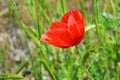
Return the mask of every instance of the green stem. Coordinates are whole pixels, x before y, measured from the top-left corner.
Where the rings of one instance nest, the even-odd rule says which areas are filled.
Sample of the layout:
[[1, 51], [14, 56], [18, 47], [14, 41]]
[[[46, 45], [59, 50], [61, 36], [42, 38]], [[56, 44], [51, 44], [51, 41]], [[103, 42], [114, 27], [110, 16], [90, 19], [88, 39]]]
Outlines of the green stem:
[[8, 13], [8, 8], [5, 9], [0, 12], [0, 17], [7, 13]]
[[85, 32], [87, 32], [92, 29], [96, 27], [96, 25], [94, 23], [93, 25], [89, 25], [85, 27]]
[[120, 35], [118, 35], [118, 31], [117, 20], [115, 19], [116, 15], [116, 11], [115, 6], [113, 0], [109, 0], [113, 11], [114, 19], [112, 20], [114, 28], [115, 28], [115, 34], [114, 32], [115, 38], [115, 43], [116, 41], [115, 48], [115, 53], [119, 53], [117, 52], [118, 50], [117, 44], [119, 44], [119, 40], [116, 38]]
[[24, 77], [19, 75], [11, 74], [3, 74], [0, 76], [0, 80], [7, 79], [23, 79]]
[[5, 43], [4, 47], [3, 60], [3, 66], [2, 64], [3, 69], [3, 73], [6, 73], [6, 53], [7, 49], [6, 51], [7, 47], [7, 44]]
[[101, 42], [100, 35], [100, 31], [98, 23], [98, 12], [99, 14], [98, 9], [98, 4], [97, 0], [92, 0], [93, 7], [94, 19], [96, 28], [96, 32], [99, 42]]
[[42, 62], [45, 68], [46, 68], [52, 79], [53, 80], [57, 80], [54, 74], [48, 65], [45, 60], [41, 59], [41, 64]]
[[61, 0], [61, 3], [63, 14], [66, 12], [66, 1], [65, 0]]
[[[85, 65], [84, 67], [85, 62], [83, 65], [82, 59], [83, 60], [81, 56], [79, 55], [81, 59], [81, 64], [79, 64], [79, 65], [76, 69], [76, 70], [75, 74], [74, 79], [75, 77], [76, 76], [78, 71], [80, 67], [80, 66], [84, 68], [85, 69], [85, 73], [86, 71], [88, 75], [91, 80], [94, 80], [92, 76], [86, 67]], [[76, 47], [77, 53], [79, 53], [79, 51], [77, 50], [79, 50], [77, 46]], [[90, 56], [88, 55], [86, 58], [88, 58]]]
[[28, 64], [29, 58], [28, 60], [24, 62], [16, 72], [17, 75], [27, 64]]

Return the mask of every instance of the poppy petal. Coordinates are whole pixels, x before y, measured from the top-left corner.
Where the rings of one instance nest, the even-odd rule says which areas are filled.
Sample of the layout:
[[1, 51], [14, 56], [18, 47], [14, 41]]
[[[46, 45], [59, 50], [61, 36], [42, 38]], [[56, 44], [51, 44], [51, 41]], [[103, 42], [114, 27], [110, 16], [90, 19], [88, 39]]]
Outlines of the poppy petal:
[[83, 16], [79, 11], [80, 10], [73, 10], [68, 12], [62, 17], [61, 21], [65, 23], [68, 23], [68, 20], [71, 14], [75, 19], [76, 21], [81, 20], [83, 20], [84, 17]]
[[43, 34], [41, 37], [41, 41], [46, 42], [53, 45], [58, 47], [65, 48], [76, 45], [81, 41], [84, 35], [84, 19], [83, 15], [78, 11], [80, 10], [73, 10], [68, 12], [62, 17], [62, 18], [60, 22], [55, 22], [51, 25], [46, 34]]
[[62, 40], [63, 41], [65, 42], [63, 43], [70, 44], [71, 44], [72, 40], [71, 42], [72, 38], [70, 37], [72, 37], [68, 31], [66, 30], [68, 29], [51, 29], [53, 30], [48, 30], [48, 32], [46, 33], [50, 39], [58, 39], [58, 38]]
[[69, 29], [68, 27], [68, 29], [70, 33], [72, 36], [72, 38], [74, 38], [79, 35], [79, 31], [80, 33], [79, 28], [77, 24], [77, 23], [72, 15], [69, 17], [68, 24]]
[[46, 42], [50, 44], [56, 45], [57, 46], [66, 47], [71, 45], [71, 41], [70, 43], [71, 39], [71, 37], [69, 33], [69, 31], [68, 33], [66, 26], [67, 28], [67, 24], [62, 23], [61, 25], [60, 22], [55, 22], [57, 23], [53, 23], [50, 27], [50, 28], [47, 32], [47, 33], [42, 35], [41, 40], [41, 41]]
[[68, 23], [68, 19], [71, 14], [71, 12], [66, 13], [63, 17], [62, 16], [61, 22]]
[[48, 35], [44, 34], [43, 34], [41, 38], [41, 41], [46, 42], [55, 46], [61, 47], [62, 48], [66, 48], [70, 46], [70, 45], [67, 44], [62, 40], [58, 37], [56, 38], [49, 38]]
[[74, 24], [78, 25], [77, 24], [77, 23], [73, 16], [71, 14], [68, 20], [68, 27]]
[[73, 45], [79, 43], [81, 40], [83, 36], [82, 32], [83, 34], [83, 30], [81, 33], [82, 28], [81, 30], [82, 27], [79, 26], [75, 20], [73, 16], [70, 16], [68, 22], [69, 27], [68, 30], [72, 37]]
[[54, 22], [50, 27], [50, 29], [63, 29], [67, 28], [67, 25], [65, 23], [61, 22]]
[[84, 17], [83, 16], [79, 11], [80, 10], [74, 10], [72, 13], [72, 14], [76, 21], [81, 20], [83, 20]]
[[77, 24], [78, 24], [81, 36], [82, 35], [83, 35], [85, 30], [84, 23], [84, 19], [82, 20], [78, 20]]
[[[50, 37], [58, 37], [65, 31], [66, 28], [67, 30], [67, 24], [60, 22], [54, 22], [50, 27], [46, 34]], [[58, 36], [56, 36], [56, 35], [57, 35]]]

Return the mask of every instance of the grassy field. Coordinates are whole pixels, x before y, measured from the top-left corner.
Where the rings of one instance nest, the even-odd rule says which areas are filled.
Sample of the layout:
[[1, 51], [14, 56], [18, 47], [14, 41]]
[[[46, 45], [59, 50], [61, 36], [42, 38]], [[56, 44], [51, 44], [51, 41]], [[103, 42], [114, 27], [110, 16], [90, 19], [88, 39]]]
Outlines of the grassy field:
[[[9, 52], [9, 47], [10, 45], [7, 39], [5, 43], [0, 43], [1, 48], [0, 49], [0, 80], [10, 80], [8, 79], [15, 80], [69, 80], [120, 80], [120, 0], [17, 0], [8, 0], [8, 7], [0, 11], [0, 17], [3, 17], [6, 13], [7, 15], [9, 20], [12, 20], [14, 24], [13, 27], [14, 30], [19, 30], [20, 32], [21, 38], [19, 38], [19, 40], [23, 40], [23, 44], [19, 43], [18, 48], [22, 45], [26, 46], [24, 47], [26, 48], [22, 48], [26, 50], [25, 54], [28, 56], [24, 57], [21, 57], [17, 62], [11, 61], [7, 58], [8, 56], [14, 54]], [[56, 47], [46, 43], [41, 42], [40, 40], [41, 34], [45, 33], [48, 29], [51, 24], [55, 21], [59, 21], [64, 14], [69, 11], [74, 9], [78, 9], [84, 15], [85, 21], [85, 35], [83, 40], [82, 41], [79, 45], [64, 49]], [[17, 53], [17, 55], [23, 54], [21, 53]], [[30, 42], [34, 43], [31, 46]], [[12, 66], [9, 65], [10, 63]], [[17, 34], [16, 31], [15, 34]], [[9, 60], [9, 64], [8, 63]]]

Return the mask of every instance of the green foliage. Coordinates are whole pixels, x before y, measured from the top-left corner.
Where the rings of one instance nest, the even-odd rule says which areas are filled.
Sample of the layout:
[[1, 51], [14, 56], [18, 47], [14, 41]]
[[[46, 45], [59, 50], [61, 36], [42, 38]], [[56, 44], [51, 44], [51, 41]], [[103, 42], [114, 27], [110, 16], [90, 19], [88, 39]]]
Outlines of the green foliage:
[[[34, 76], [35, 80], [43, 80], [44, 74], [44, 72], [46, 72], [50, 75], [45, 77], [47, 77], [51, 80], [87, 80], [85, 79], [92, 80], [119, 80], [120, 78], [120, 47], [120, 1], [118, 0], [93, 0], [89, 4], [89, 1], [85, 0], [79, 0], [79, 7], [85, 18], [86, 31], [84, 39], [78, 46], [69, 48], [67, 49], [61, 49], [42, 42], [40, 40], [41, 34], [45, 32], [52, 22], [53, 22], [59, 19], [65, 12], [69, 11], [69, 7], [67, 7], [67, 4], [70, 4], [68, 0], [57, 0], [53, 3], [52, 0], [25, 0], [24, 8], [20, 6], [22, 5], [17, 6], [14, 0], [9, 0], [9, 8], [10, 14], [14, 14], [15, 16], [16, 23], [17, 23], [24, 37], [29, 55], [28, 59], [21, 64], [14, 75], [8, 74], [4, 76], [0, 75], [0, 79], [2, 77], [6, 79], [10, 78], [13, 79], [24, 78], [21, 76], [16, 75], [30, 62], [29, 66], [30, 65], [32, 65], [31, 72]], [[20, 13], [20, 9], [21, 10], [25, 8], [27, 8], [28, 11], [32, 20], [31, 24], [29, 25], [24, 22]], [[29, 42], [29, 38], [34, 42], [35, 46], [34, 50], [34, 54], [32, 54], [31, 49], [30, 51], [28, 40]], [[0, 16], [7, 12], [8, 9], [7, 9], [0, 13]], [[5, 67], [5, 65], [6, 61], [2, 61], [2, 65]], [[4, 52], [4, 58], [0, 58], [4, 60], [6, 55]], [[69, 0], [72, 2], [71, 3], [75, 1], [76, 0]], [[4, 69], [4, 73], [7, 73], [6, 72], [5, 68]], [[75, 5], [70, 5], [73, 6]]]

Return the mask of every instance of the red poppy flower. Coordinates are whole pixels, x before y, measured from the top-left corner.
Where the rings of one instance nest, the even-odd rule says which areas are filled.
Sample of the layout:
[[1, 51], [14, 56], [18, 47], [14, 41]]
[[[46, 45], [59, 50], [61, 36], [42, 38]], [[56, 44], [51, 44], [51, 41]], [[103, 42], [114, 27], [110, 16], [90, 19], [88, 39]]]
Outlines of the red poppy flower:
[[73, 10], [68, 12], [62, 17], [61, 21], [52, 23], [52, 24], [45, 35], [44, 33], [41, 37], [41, 41], [46, 42], [53, 45], [58, 47], [65, 48], [73, 46], [79, 44], [82, 39], [84, 35], [84, 18], [82, 14], [77, 10]]

